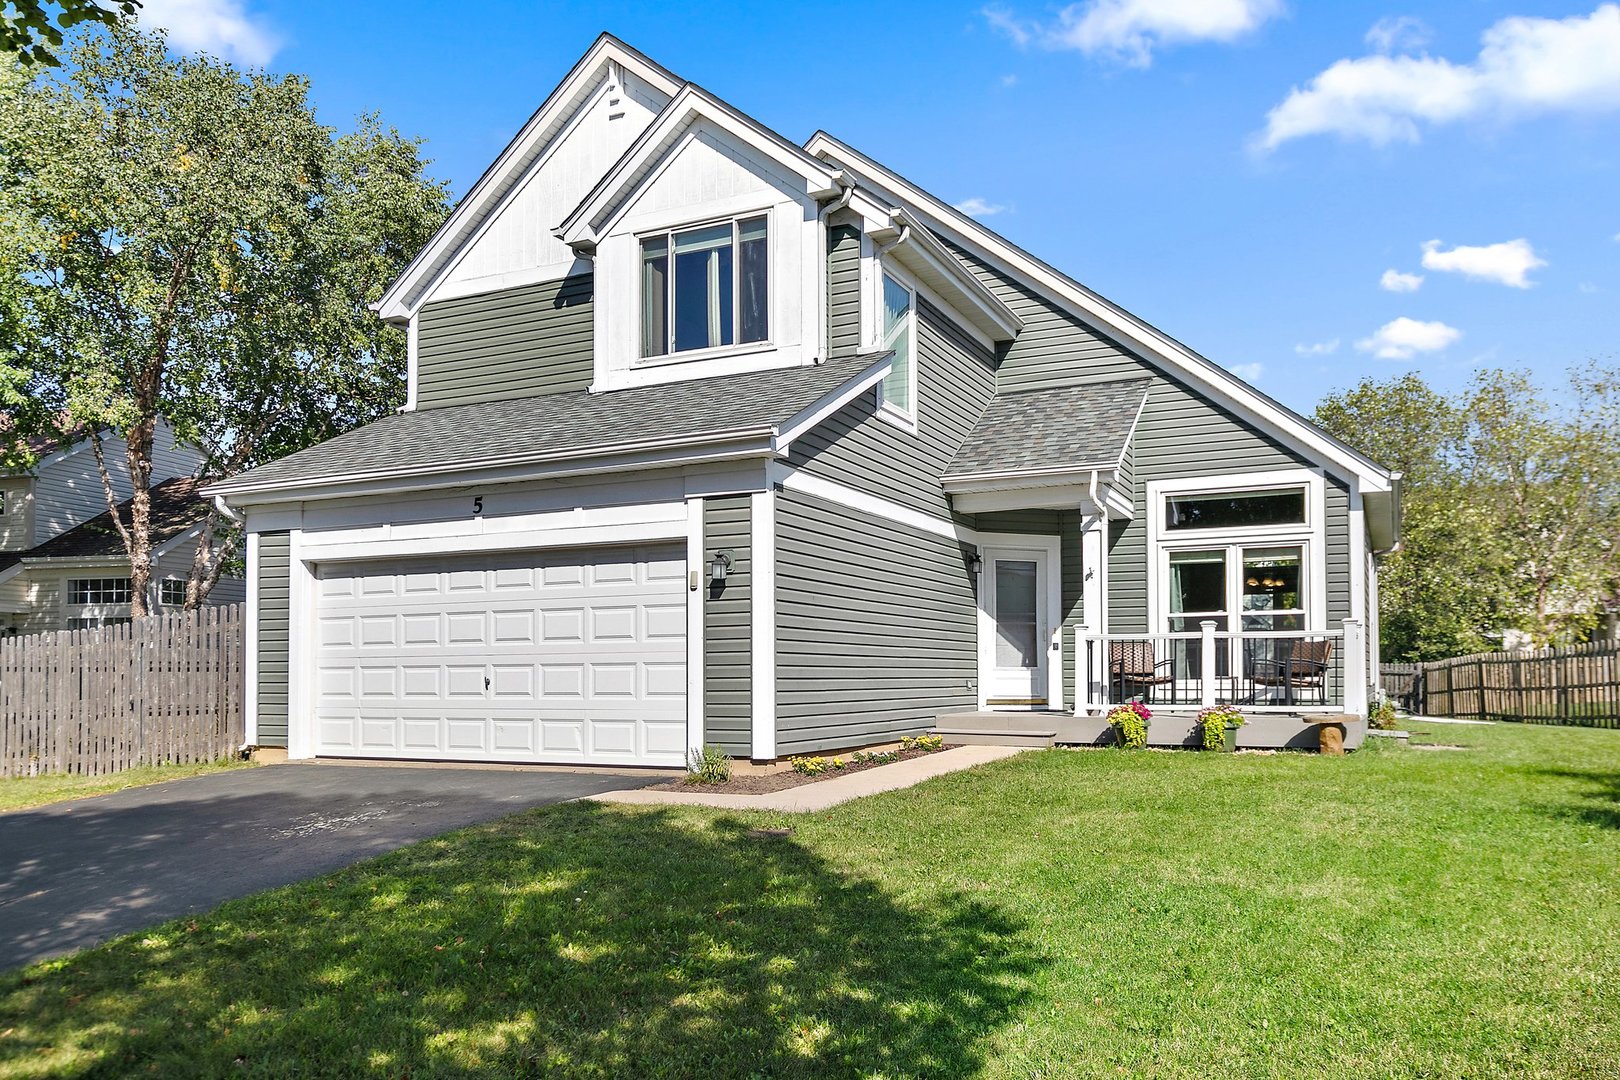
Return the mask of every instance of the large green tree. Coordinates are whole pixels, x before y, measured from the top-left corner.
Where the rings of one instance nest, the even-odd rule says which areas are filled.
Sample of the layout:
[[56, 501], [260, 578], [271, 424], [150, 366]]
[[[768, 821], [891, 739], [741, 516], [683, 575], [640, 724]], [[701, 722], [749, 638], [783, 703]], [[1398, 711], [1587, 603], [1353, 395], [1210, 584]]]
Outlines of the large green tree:
[[[152, 556], [149, 495], [154, 440], [164, 420], [206, 455], [204, 479], [226, 476], [386, 414], [404, 401], [405, 340], [367, 309], [448, 213], [445, 187], [427, 178], [418, 145], [369, 117], [342, 135], [316, 121], [306, 80], [241, 70], [209, 56], [170, 56], [163, 37], [121, 25], [80, 39], [69, 66], [46, 78], [0, 80], [0, 171], [8, 179], [4, 218], [22, 222], [11, 242], [23, 250], [21, 279], [11, 279], [27, 332], [15, 359], [27, 371], [34, 412], [83, 431], [116, 433], [129, 448], [118, 462], [95, 441], [109, 505], [118, 505], [109, 470], [127, 469], [135, 497], [118, 526], [130, 558], [136, 615], [143, 614]], [[187, 603], [200, 602], [233, 552], [235, 536], [211, 515], [196, 552]]]
[[132, 17], [141, 6], [139, 0], [110, 0], [106, 3], [95, 0], [4, 0], [0, 5], [0, 54], [14, 55], [24, 64], [59, 65], [56, 51], [63, 43], [63, 31], [82, 23], [115, 25], [121, 17]]

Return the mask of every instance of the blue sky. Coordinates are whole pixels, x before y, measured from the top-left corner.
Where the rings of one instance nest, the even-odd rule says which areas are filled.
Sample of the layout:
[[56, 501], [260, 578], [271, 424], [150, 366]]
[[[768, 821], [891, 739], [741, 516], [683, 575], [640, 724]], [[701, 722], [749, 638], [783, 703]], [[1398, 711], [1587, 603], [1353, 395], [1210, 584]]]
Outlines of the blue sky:
[[1594, 357], [1620, 361], [1620, 5], [1595, 0], [1321, 3], [1298, 0], [1086, 0], [1065, 6], [1013, 0], [998, 3], [776, 4], [300, 3], [257, 0], [146, 0], [147, 19], [169, 25], [175, 43], [310, 77], [321, 118], [342, 127], [363, 110], [426, 140], [434, 171], [462, 194], [600, 31], [606, 29], [796, 141], [822, 127], [953, 203], [972, 201], [990, 226], [1291, 405], [1308, 411], [1326, 390], [1414, 369], [1442, 387], [1460, 387], [1480, 365], [1528, 368], [1553, 387], [1567, 366]]

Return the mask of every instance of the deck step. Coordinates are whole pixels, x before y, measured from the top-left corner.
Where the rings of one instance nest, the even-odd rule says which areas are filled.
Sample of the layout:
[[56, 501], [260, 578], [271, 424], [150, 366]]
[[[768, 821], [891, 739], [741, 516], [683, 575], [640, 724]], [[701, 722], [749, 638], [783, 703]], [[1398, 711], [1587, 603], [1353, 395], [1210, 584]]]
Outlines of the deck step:
[[1046, 748], [1054, 745], [1056, 738], [1056, 730], [938, 726], [931, 733], [942, 738], [946, 745], [983, 745]]

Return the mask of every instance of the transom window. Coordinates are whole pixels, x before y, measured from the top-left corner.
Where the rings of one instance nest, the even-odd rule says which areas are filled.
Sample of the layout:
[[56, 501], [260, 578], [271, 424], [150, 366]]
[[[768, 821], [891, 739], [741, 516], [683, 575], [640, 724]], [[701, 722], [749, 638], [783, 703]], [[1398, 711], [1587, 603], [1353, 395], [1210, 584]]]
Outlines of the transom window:
[[1165, 528], [1167, 532], [1196, 529], [1241, 528], [1282, 525], [1303, 525], [1306, 521], [1306, 493], [1304, 487], [1291, 489], [1233, 493], [1170, 495], [1165, 498]]
[[766, 341], [769, 333], [768, 224], [765, 215], [701, 227], [646, 236], [642, 240], [642, 357], [647, 357]]
[[127, 604], [131, 602], [131, 585], [128, 578], [87, 578], [68, 580], [69, 603], [78, 606]]
[[911, 289], [886, 272], [883, 276], [883, 323], [879, 349], [885, 351], [894, 350], [893, 366], [881, 385], [882, 403], [910, 418], [915, 415], [915, 336], [914, 329], [915, 295]]

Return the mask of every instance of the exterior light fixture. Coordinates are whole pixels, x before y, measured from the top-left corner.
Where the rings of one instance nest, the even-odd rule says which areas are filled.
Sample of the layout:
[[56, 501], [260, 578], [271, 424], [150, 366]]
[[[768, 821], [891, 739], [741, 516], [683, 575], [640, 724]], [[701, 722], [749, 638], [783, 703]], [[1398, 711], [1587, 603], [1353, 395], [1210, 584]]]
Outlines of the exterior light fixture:
[[724, 582], [734, 566], [734, 556], [732, 551], [728, 550], [715, 551], [711, 564], [711, 584], [718, 585]]
[[971, 550], [968, 560], [968, 568], [970, 572], [974, 577], [978, 577], [982, 571], [983, 567], [983, 558], [977, 548]]

